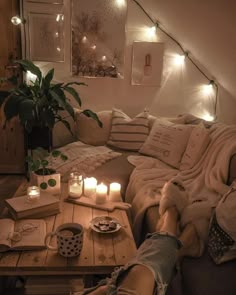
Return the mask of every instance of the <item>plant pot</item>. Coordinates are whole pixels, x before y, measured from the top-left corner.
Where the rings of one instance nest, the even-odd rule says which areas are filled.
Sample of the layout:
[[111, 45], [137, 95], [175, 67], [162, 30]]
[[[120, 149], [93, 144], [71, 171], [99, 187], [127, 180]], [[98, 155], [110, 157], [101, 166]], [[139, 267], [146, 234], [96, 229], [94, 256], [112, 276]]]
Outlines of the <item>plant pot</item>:
[[[56, 194], [60, 194], [60, 177], [61, 177], [60, 173], [56, 173], [49, 175], [39, 175], [34, 172], [31, 172], [30, 177], [30, 181], [32, 185], [34, 185], [39, 186], [41, 191], [45, 191], [54, 195]], [[46, 184], [47, 186], [45, 189], [43, 184]]]
[[50, 149], [51, 151], [52, 143], [52, 131], [47, 127], [43, 127], [35, 126], [30, 133], [26, 133], [27, 148], [32, 150], [37, 148], [40, 147], [45, 149], [49, 151]]

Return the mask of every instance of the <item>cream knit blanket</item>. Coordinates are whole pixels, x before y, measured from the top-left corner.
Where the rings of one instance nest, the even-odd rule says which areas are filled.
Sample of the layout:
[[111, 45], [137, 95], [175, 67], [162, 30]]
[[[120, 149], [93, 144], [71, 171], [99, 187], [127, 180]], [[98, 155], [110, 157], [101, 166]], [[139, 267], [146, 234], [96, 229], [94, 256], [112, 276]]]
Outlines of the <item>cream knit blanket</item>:
[[130, 177], [130, 181], [126, 193], [125, 201], [132, 204], [133, 230], [134, 236], [138, 244], [140, 238], [140, 234], [142, 230], [143, 219], [147, 209], [150, 207], [158, 204], [160, 199], [160, 191], [166, 181], [177, 175], [182, 179], [188, 191], [190, 203], [196, 200], [206, 200], [209, 206], [215, 207], [224, 193], [228, 191], [229, 188], [226, 184], [230, 159], [233, 154], [236, 153], [236, 126], [228, 126], [224, 124], [218, 123], [210, 128], [211, 141], [199, 162], [192, 168], [188, 170], [180, 171], [171, 167], [156, 159], [150, 157], [138, 156], [129, 156], [128, 159], [136, 167]]
[[59, 150], [68, 157], [68, 160], [64, 161], [61, 160], [60, 157], [56, 158], [50, 158], [50, 166], [65, 177], [73, 170], [78, 170], [82, 174], [86, 174], [91, 172], [106, 162], [121, 155], [121, 153], [115, 152], [107, 147], [103, 146], [93, 146], [85, 144], [79, 141], [66, 145], [58, 149]]

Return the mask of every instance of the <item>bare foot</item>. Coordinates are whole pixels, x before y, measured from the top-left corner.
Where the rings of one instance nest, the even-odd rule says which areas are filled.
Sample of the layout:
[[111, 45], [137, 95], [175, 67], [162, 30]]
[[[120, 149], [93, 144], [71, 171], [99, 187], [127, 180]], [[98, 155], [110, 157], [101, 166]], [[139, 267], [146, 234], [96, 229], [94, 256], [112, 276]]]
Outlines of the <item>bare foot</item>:
[[180, 250], [179, 253], [180, 256], [199, 257], [201, 256], [202, 249], [201, 242], [199, 238], [196, 230], [193, 224], [192, 223], [188, 223], [182, 232], [179, 238], [180, 241], [182, 242], [183, 246]]

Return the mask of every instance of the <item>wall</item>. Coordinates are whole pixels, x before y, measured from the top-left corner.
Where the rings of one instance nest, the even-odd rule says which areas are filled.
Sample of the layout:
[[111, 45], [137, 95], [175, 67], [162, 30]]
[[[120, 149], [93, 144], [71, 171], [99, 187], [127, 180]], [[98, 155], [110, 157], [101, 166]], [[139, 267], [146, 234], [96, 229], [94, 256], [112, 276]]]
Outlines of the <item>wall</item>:
[[[155, 37], [149, 38], [145, 33], [146, 28], [152, 25], [144, 14], [132, 0], [128, 0], [128, 7], [126, 29], [125, 68], [125, 76], [123, 80], [108, 78], [80, 78], [79, 80], [86, 82], [88, 87], [79, 87], [84, 109], [88, 107], [96, 111], [117, 107], [122, 109], [132, 116], [142, 111], [147, 106], [152, 114], [157, 115], [171, 116], [188, 112], [201, 117], [207, 114], [214, 114], [214, 96], [205, 97], [202, 93], [200, 86], [208, 82], [195, 68], [188, 60], [183, 69], [173, 67], [173, 54], [181, 52], [178, 47], [159, 30]], [[212, 0], [202, 1], [187, 0], [175, 1], [139, 0], [145, 9], [151, 12], [152, 17], [159, 19], [168, 32], [175, 36], [191, 54], [199, 66], [203, 69], [207, 68], [206, 73], [211, 77], [215, 78], [220, 85], [217, 109], [217, 116], [219, 120], [228, 123], [236, 123], [236, 118], [234, 114], [236, 93], [235, 84], [233, 80], [235, 76], [235, 46], [228, 46], [231, 35], [235, 38], [233, 34], [233, 21], [235, 25], [232, 15], [234, 6], [233, 1], [227, 1], [227, 6], [223, 0]], [[132, 52], [132, 41], [151, 41], [164, 42], [165, 46], [163, 75], [161, 87], [131, 86]], [[55, 67], [56, 71], [56, 77], [58, 81], [71, 81], [76, 79], [70, 73], [70, 0], [65, 0], [65, 16], [66, 27], [65, 38], [66, 62], [61, 64], [41, 63], [43, 69]], [[43, 9], [41, 5], [36, 9]]]

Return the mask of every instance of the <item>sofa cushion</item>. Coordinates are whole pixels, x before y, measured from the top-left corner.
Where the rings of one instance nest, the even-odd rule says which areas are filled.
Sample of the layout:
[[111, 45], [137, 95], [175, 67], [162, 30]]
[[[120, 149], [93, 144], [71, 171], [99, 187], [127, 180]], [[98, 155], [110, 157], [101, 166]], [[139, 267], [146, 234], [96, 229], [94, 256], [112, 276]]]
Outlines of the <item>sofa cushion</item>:
[[97, 114], [100, 120], [103, 124], [103, 126], [101, 129], [95, 120], [91, 118], [86, 116], [79, 111], [77, 109], [76, 114], [76, 125], [75, 132], [76, 138], [84, 143], [96, 146], [103, 145], [107, 143], [109, 137], [111, 126], [112, 111], [103, 111], [97, 112]]
[[193, 127], [189, 125], [174, 124], [166, 120], [162, 120], [156, 119], [152, 129], [147, 139], [139, 151], [140, 153], [151, 156], [155, 157], [168, 164], [174, 167], [179, 168], [181, 161], [182, 157], [184, 153]]
[[200, 124], [194, 127], [192, 131], [188, 142], [187, 147], [181, 160], [180, 166], [180, 170], [183, 170], [190, 169], [200, 160], [208, 145], [211, 139], [210, 136], [210, 131], [204, 127], [203, 123], [200, 123]]
[[123, 150], [138, 151], [146, 139], [149, 133], [148, 118], [148, 113], [145, 111], [139, 114], [134, 118], [132, 119], [122, 111], [117, 109], [113, 109], [112, 116], [112, 125], [110, 135], [108, 142], [108, 145], [114, 147], [119, 148]]

